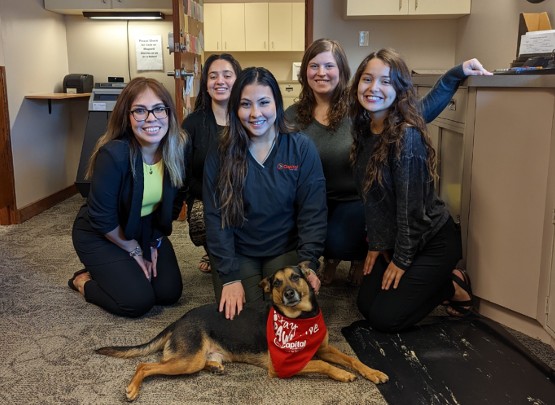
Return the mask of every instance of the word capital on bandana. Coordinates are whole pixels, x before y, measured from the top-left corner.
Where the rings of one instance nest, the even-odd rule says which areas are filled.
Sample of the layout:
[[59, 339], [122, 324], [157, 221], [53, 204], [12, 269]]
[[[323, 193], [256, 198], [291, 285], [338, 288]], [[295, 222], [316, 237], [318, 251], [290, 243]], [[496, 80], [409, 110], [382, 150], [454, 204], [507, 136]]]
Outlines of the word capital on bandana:
[[320, 310], [317, 316], [311, 318], [297, 319], [287, 318], [280, 314], [272, 308], [269, 315], [267, 323], [267, 333], [268, 347], [274, 368], [279, 377], [284, 378], [290, 377], [300, 371], [313, 357], [326, 335], [327, 330]]

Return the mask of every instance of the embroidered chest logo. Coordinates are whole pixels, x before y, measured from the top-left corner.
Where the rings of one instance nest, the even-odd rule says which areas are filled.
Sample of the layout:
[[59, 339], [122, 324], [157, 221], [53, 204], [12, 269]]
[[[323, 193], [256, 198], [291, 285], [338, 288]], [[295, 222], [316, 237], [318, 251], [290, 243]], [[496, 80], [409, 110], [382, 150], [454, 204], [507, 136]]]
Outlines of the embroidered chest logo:
[[291, 165], [283, 163], [278, 163], [277, 165], [277, 169], [280, 170], [285, 170], [296, 171], [299, 169], [299, 165]]

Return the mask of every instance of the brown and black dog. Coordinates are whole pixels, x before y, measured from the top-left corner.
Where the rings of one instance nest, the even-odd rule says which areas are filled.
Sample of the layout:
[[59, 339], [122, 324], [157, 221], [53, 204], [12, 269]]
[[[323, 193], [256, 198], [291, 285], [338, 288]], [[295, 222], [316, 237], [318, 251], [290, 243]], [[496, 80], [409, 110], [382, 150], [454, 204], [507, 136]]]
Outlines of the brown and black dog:
[[354, 369], [367, 379], [375, 383], [382, 383], [388, 381], [388, 376], [380, 371], [369, 368], [357, 359], [343, 353], [328, 343], [328, 334], [325, 327], [310, 326], [302, 336], [316, 332], [324, 332], [314, 348], [315, 358], [310, 354], [306, 361], [291, 373], [285, 375], [273, 366], [279, 365], [270, 354], [275, 337], [268, 343], [266, 331], [275, 328], [277, 338], [286, 351], [295, 352], [297, 348], [307, 344], [303, 341], [299, 343], [290, 338], [297, 329], [290, 321], [304, 319], [309, 321], [321, 313], [313, 291], [306, 279], [306, 270], [302, 270], [297, 267], [287, 267], [277, 271], [274, 275], [263, 280], [260, 284], [264, 291], [270, 295], [273, 306], [266, 308], [261, 304], [246, 305], [241, 313], [232, 320], [228, 320], [218, 310], [217, 304], [208, 304], [191, 310], [147, 343], [138, 346], [122, 347], [105, 347], [95, 350], [100, 354], [123, 358], [129, 358], [147, 355], [163, 350], [162, 361], [155, 363], [140, 363], [126, 390], [127, 399], [132, 400], [137, 398], [143, 379], [152, 375], [173, 375], [190, 374], [206, 369], [213, 372], [222, 373], [224, 369], [223, 362], [243, 362], [266, 368], [271, 377], [297, 374], [318, 373], [326, 375], [335, 380], [345, 382], [352, 381], [357, 377], [346, 370], [333, 366], [329, 362]]

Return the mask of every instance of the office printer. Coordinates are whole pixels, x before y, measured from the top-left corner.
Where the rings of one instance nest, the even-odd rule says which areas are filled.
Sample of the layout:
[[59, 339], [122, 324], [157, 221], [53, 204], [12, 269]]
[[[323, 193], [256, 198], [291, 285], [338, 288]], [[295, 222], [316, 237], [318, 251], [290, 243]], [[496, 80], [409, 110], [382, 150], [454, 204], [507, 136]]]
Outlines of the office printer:
[[63, 93], [91, 93], [93, 86], [93, 76], [88, 74], [69, 74], [64, 77], [63, 84]]

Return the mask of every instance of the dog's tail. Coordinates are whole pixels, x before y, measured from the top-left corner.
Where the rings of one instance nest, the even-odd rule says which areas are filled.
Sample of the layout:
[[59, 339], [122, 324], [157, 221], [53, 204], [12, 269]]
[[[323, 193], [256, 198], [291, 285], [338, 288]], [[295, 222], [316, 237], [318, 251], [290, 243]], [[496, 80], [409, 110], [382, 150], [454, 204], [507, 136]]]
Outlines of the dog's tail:
[[173, 333], [174, 328], [174, 324], [171, 324], [150, 341], [140, 345], [132, 346], [112, 346], [104, 347], [94, 350], [99, 354], [121, 358], [132, 358], [152, 354], [162, 350]]

